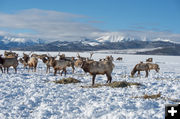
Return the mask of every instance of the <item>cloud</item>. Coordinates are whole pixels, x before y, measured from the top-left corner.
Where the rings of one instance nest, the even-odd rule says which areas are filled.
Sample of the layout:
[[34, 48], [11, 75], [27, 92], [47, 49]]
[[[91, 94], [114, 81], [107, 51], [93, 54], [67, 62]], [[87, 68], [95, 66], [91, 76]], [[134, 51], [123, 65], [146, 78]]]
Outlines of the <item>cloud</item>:
[[[51, 41], [56, 40], [80, 40], [80, 39], [85, 37], [90, 38], [94, 38], [95, 33], [97, 36], [97, 32], [102, 32], [101, 30], [93, 27], [85, 23], [78, 22], [78, 20], [83, 19], [87, 20], [87, 17], [85, 16], [72, 14], [68, 13], [53, 11], [46, 10], [32, 9], [27, 9], [29, 10], [25, 10], [17, 12], [13, 14], [10, 14], [0, 13], [0, 28], [4, 28], [9, 30], [8, 31], [9, 33], [20, 37], [26, 37], [39, 38]], [[20, 31], [17, 34], [16, 31]], [[22, 32], [24, 31], [28, 31], [26, 32]]]
[[100, 23], [104, 23], [104, 21], [99, 21], [95, 20], [93, 21], [88, 21], [88, 23], [94, 23], [99, 24]]
[[[100, 29], [93, 27], [93, 23], [95, 24], [99, 23], [103, 23], [103, 21], [92, 20], [92, 18], [86, 16], [67, 13], [47, 10], [33, 9], [30, 9], [21, 11], [12, 14], [0, 13], [0, 35], [9, 35], [17, 37], [31, 38], [38, 39], [38, 38], [43, 39], [50, 42], [53, 41], [60, 40], [62, 41], [67, 40], [69, 41], [80, 40], [84, 38], [89, 38], [94, 39], [100, 37], [104, 35], [113, 34], [122, 35], [126, 37], [131, 37], [139, 39], [156, 39], [160, 38], [174, 41], [175, 42], [180, 42], [180, 34], [177, 34], [166, 31], [154, 30], [155, 31], [151, 30], [148, 31], [144, 26], [149, 25], [154, 27], [155, 26], [159, 24], [155, 23], [141, 23], [132, 25], [133, 29], [136, 29], [134, 30], [121, 30], [117, 32], [106, 32]], [[79, 22], [82, 21], [84, 22]]]

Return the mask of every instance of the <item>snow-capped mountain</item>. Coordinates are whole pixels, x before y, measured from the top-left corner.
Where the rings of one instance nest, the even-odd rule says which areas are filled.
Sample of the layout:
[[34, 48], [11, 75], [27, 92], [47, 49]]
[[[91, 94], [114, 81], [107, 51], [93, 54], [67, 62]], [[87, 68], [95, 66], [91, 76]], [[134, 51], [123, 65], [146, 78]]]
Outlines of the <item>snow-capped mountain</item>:
[[92, 39], [88, 39], [86, 38], [80, 41], [80, 42], [85, 45], [89, 45], [94, 46], [100, 45], [100, 42], [99, 41], [95, 39], [96, 40]]
[[0, 49], [7, 50], [17, 50], [38, 51], [88, 51], [107, 50], [114, 50], [135, 49], [158, 49], [154, 52], [155, 51], [147, 52], [148, 51], [142, 53], [144, 54], [155, 54], [176, 55], [180, 55], [180, 44], [177, 44], [168, 39], [164, 38], [149, 38], [142, 36], [143, 37], [138, 37], [131, 35], [114, 33], [112, 34], [104, 34], [104, 35], [100, 37], [95, 39], [91, 39], [85, 38], [79, 41], [56, 41], [47, 43], [40, 39], [20, 38], [16, 37], [6, 36], [0, 36]]
[[24, 38], [19, 37], [7, 36], [0, 36], [0, 45], [1, 49], [13, 49], [25, 47], [32, 46], [40, 44], [44, 44], [44, 41], [40, 39], [36, 39]]
[[97, 41], [102, 43], [103, 42], [117, 42], [128, 41], [132, 41], [136, 39], [132, 37], [128, 37], [122, 34], [117, 34], [111, 33], [113, 34], [106, 34], [96, 39]]
[[[153, 42], [155, 41], [172, 42], [174, 42], [173, 41], [167, 38], [154, 37], [146, 36], [142, 35], [142, 36], [134, 34], [130, 34], [119, 32], [108, 32], [101, 35], [102, 36], [93, 39], [85, 38], [79, 41], [62, 41], [58, 41], [62, 43], [57, 45], [60, 46], [67, 46], [67, 44], [70, 44], [74, 42], [81, 42], [83, 45], [88, 46], [86, 45], [92, 46], [96, 46], [101, 45], [105, 43], [114, 43], [118, 42], [118, 43], [122, 42], [126, 42], [143, 41]], [[12, 44], [16, 46], [17, 45], [28, 45], [41, 44], [45, 44], [45, 40], [38, 39], [32, 38], [15, 37], [13, 36], [0, 36], [0, 40], [1, 44], [8, 45], [12, 45]], [[51, 43], [50, 41], [49, 43]]]
[[6, 44], [14, 42], [12, 43], [36, 43], [34, 44], [39, 43], [44, 43], [44, 41], [39, 39], [34, 39], [19, 37], [5, 36], [1, 36], [0, 38], [0, 42], [1, 41]]
[[119, 42], [124, 40], [125, 38], [123, 36], [113, 35], [105, 35], [107, 36], [103, 36], [96, 39], [97, 41], [102, 42]]
[[128, 34], [116, 32], [111, 32], [113, 33], [106, 33], [102, 36], [98, 38], [95, 39], [96, 41], [101, 43], [106, 42], [119, 42], [134, 41], [151, 41], [149, 42], [154, 41], [160, 41], [169, 42], [173, 42], [171, 39], [158, 37], [150, 36], [144, 36], [146, 35], [139, 36], [135, 34], [134, 35], [132, 34]]

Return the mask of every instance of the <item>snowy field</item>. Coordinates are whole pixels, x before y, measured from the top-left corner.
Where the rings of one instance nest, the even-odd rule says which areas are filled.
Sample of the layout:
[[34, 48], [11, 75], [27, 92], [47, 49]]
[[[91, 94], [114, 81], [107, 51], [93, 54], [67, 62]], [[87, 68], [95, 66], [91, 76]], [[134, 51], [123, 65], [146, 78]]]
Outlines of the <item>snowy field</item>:
[[[53, 69], [51, 69], [51, 73], [46, 74], [46, 67], [39, 59], [37, 72], [29, 72], [23, 68], [22, 64], [19, 65], [17, 74], [14, 73], [14, 69], [10, 68], [9, 74], [2, 74], [0, 71], [0, 119], [58, 119], [62, 118], [69, 119], [75, 118], [88, 119], [94, 118], [109, 119], [163, 119], [165, 115], [165, 104], [174, 104], [179, 103], [168, 100], [168, 98], [175, 99], [180, 99], [180, 57], [176, 56], [159, 56], [137, 55], [111, 54], [116, 59], [118, 56], [123, 57], [123, 61], [114, 61], [115, 67], [112, 74], [112, 81], [118, 81], [137, 82], [143, 84], [143, 86], [134, 86], [123, 88], [99, 87], [101, 88], [83, 88], [80, 86], [87, 86], [91, 85], [91, 77], [89, 74], [85, 74], [80, 68], [76, 68], [74, 75], [69, 67], [66, 76], [53, 76]], [[130, 73], [134, 66], [141, 61], [145, 61], [148, 57], [153, 57], [154, 62], [160, 65], [160, 72], [151, 71], [148, 78], [144, 78], [146, 73], [142, 72], [140, 77], [135, 76], [135, 78], [130, 77]], [[82, 83], [72, 84], [56, 84], [52, 81], [58, 80], [64, 78], [72, 77], [82, 81]], [[158, 94], [160, 92], [163, 98], [154, 99], [132, 98], [138, 96]], [[96, 77], [95, 83], [105, 83], [107, 79], [105, 75], [100, 75]], [[93, 59], [97, 60], [110, 54], [94, 53]], [[76, 56], [77, 53], [65, 52], [66, 56]], [[89, 53], [85, 52], [79, 55], [89, 57]], [[52, 56], [59, 54], [56, 52], [49, 52]], [[4, 51], [0, 51], [0, 55], [4, 53]], [[42, 54], [47, 52], [38, 52]], [[22, 56], [22, 52], [18, 53]]]

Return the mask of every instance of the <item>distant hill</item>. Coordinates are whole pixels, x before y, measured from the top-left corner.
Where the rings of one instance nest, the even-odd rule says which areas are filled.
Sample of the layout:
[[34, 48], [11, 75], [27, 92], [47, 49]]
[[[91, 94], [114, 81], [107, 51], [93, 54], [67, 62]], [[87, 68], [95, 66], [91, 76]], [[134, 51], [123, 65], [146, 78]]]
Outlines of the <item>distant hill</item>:
[[136, 54], [158, 55], [180, 55], [180, 44], [177, 44], [170, 41], [158, 40], [145, 40], [129, 38], [111, 36], [101, 37], [97, 39], [84, 39], [80, 41], [56, 41], [48, 43], [43, 42], [43, 40], [37, 39], [36, 40], [20, 38], [14, 38], [10, 37], [0, 36], [0, 49], [7, 50], [14, 50], [33, 51], [79, 51], [77, 52], [85, 51], [89, 51], [108, 50], [115, 50], [134, 49], [150, 49], [154, 48], [154, 50], [137, 52]]
[[156, 49], [152, 51], [138, 52], [135, 54], [139, 54], [154, 55], [169, 55], [180, 56], [180, 45], [174, 45], [176, 46], [164, 47], [160, 49]]

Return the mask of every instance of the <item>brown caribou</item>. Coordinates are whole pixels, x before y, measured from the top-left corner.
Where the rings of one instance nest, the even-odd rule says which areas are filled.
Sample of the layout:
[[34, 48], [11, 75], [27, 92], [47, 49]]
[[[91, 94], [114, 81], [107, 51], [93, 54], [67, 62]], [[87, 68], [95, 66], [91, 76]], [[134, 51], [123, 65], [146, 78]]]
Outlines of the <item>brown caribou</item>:
[[115, 59], [118, 60], [120, 61], [124, 59], [122, 57], [118, 57], [118, 58]]
[[146, 73], [146, 77], [148, 77], [148, 73], [149, 71], [154, 69], [156, 72], [159, 72], [160, 69], [158, 64], [150, 63], [145, 63], [141, 62], [138, 64], [136, 64], [131, 73], [132, 78], [137, 71], [138, 71], [138, 75], [140, 75], [140, 71], [145, 71]]
[[131, 72], [131, 74], [132, 78], [137, 71], [138, 71], [138, 75], [140, 75], [140, 71], [145, 71], [146, 73], [146, 77], [148, 77], [149, 67], [150, 66], [146, 63], [140, 62], [140, 63], [135, 65], [135, 66]]
[[1, 54], [0, 57], [0, 68], [3, 73], [2, 66], [4, 69], [4, 74], [6, 69], [7, 69], [7, 74], [8, 72], [10, 67], [12, 66], [14, 69], [16, 74], [17, 72], [18, 61], [17, 58], [5, 58], [1, 57]]
[[66, 76], [67, 71], [66, 70], [66, 68], [71, 65], [72, 65], [70, 61], [62, 60], [55, 60], [55, 58], [52, 58], [50, 61], [52, 66], [54, 69], [54, 77], [59, 69], [59, 71], [62, 70], [61, 75], [62, 76], [63, 71]]
[[145, 60], [147, 61], [145, 62], [153, 62], [153, 58], [149, 58]]
[[154, 69], [156, 72], [159, 72], [160, 68], [158, 64], [151, 63], [147, 63], [147, 64], [149, 67], [149, 71]]
[[70, 64], [66, 66], [69, 67], [73, 68], [72, 69], [73, 74], [74, 73], [75, 67], [74, 68], [75, 64], [75, 60], [76, 62], [75, 57], [66, 57], [65, 54], [61, 54], [61, 56], [59, 51], [58, 57], [59, 55], [59, 60], [63, 60], [71, 62], [72, 63], [68, 63]]
[[46, 73], [50, 73], [50, 67], [52, 67], [52, 61], [56, 59], [56, 55], [55, 57], [49, 56], [44, 56], [46, 55], [40, 57], [40, 59], [44, 62], [42, 63], [46, 64]]
[[14, 52], [10, 51], [11, 52], [5, 51], [4, 50], [4, 54], [5, 58], [18, 58], [18, 54]]
[[38, 58], [34, 56], [30, 57], [29, 58], [30, 53], [29, 55], [24, 53], [23, 54], [23, 58], [20, 58], [19, 60], [24, 66], [24, 67], [28, 66], [29, 68], [28, 69], [28, 73], [31, 68], [33, 72], [33, 68], [35, 73], [36, 71], [36, 70], [38, 62]]
[[105, 83], [111, 83], [112, 79], [111, 73], [112, 73], [114, 66], [113, 62], [112, 64], [112, 59], [111, 57], [107, 57], [107, 60], [103, 61], [83, 61], [81, 68], [86, 72], [88, 72], [93, 76], [92, 79], [92, 86], [94, 85], [95, 81], [96, 74], [97, 75], [102, 75], [106, 74], [107, 78], [107, 82]]

